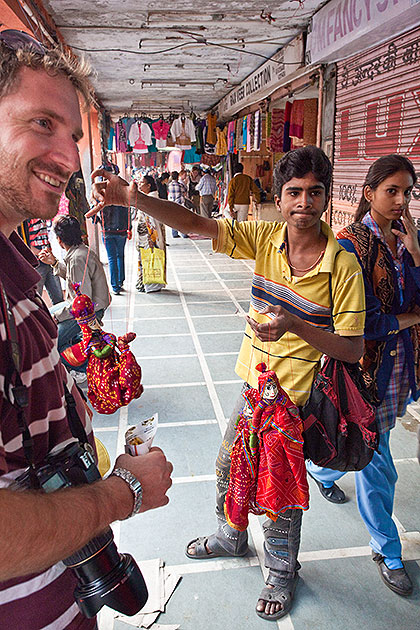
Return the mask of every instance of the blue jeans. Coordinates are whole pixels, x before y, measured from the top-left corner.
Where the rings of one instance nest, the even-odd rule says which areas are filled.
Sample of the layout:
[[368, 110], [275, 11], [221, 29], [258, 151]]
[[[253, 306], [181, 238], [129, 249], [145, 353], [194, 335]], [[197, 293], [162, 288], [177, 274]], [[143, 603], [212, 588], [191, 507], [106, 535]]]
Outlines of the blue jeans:
[[112, 288], [114, 291], [118, 291], [121, 287], [125, 279], [124, 258], [124, 251], [127, 238], [126, 235], [118, 234], [113, 235], [109, 234], [104, 234], [104, 243], [107, 253], [109, 264], [110, 279]]
[[63, 293], [59, 277], [54, 275], [51, 266], [47, 264], [40, 261], [39, 265], [37, 268], [38, 273], [41, 275], [41, 279], [38, 284], [37, 287], [38, 292], [42, 295], [42, 293], [44, 286], [53, 304], [56, 304], [63, 301]]
[[[173, 229], [172, 230], [172, 236], [175, 237], [179, 237], [179, 232], [177, 230]], [[181, 233], [183, 238], [188, 238], [188, 234]]]
[[[390, 431], [380, 435], [379, 446], [379, 453], [375, 451], [372, 460], [363, 470], [355, 472], [355, 484], [358, 507], [361, 516], [371, 536], [370, 545], [374, 552], [381, 553], [386, 559], [386, 565], [391, 569], [401, 568], [401, 544], [397, 528], [392, 518], [395, 486], [398, 477], [389, 447]], [[307, 462], [307, 468], [311, 475], [326, 487], [330, 487], [346, 473], [316, 466], [311, 462]]]

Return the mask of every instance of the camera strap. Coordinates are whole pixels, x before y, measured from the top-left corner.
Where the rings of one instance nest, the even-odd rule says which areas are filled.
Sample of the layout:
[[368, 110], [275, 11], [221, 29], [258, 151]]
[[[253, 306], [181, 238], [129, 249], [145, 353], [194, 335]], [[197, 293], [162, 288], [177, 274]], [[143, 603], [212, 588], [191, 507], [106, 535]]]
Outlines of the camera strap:
[[[32, 472], [35, 466], [34, 455], [34, 443], [26, 419], [26, 409], [28, 405], [28, 389], [23, 383], [20, 376], [21, 356], [17, 335], [15, 319], [2, 283], [0, 282], [0, 305], [3, 317], [6, 333], [8, 352], [11, 359], [11, 369], [5, 380], [5, 393], [11, 405], [16, 409], [18, 425], [22, 435], [22, 443], [25, 457]], [[63, 383], [66, 403], [66, 415], [69, 428], [73, 436], [86, 448], [90, 447], [85, 429], [77, 411], [75, 399], [65, 383]], [[9, 398], [8, 393], [10, 388], [13, 396]], [[13, 374], [16, 380], [13, 386]]]
[[[73, 436], [83, 445], [87, 448], [91, 448], [89, 444], [87, 435], [83, 424], [77, 411], [75, 399], [65, 383], [64, 382], [64, 387], [66, 404], [68, 425]], [[79, 392], [84, 399], [83, 393], [78, 389]]]
[[[28, 390], [21, 380], [20, 371], [21, 355], [17, 335], [16, 323], [4, 287], [0, 281], [0, 303], [6, 332], [7, 346], [12, 369], [9, 372], [5, 380], [5, 394], [7, 397], [11, 387], [12, 398], [8, 398], [10, 403], [16, 409], [18, 425], [22, 435], [22, 441], [25, 457], [32, 472], [34, 468], [34, 442], [29, 430], [26, 420], [26, 409], [28, 405]], [[12, 383], [12, 377], [15, 373], [15, 384]]]

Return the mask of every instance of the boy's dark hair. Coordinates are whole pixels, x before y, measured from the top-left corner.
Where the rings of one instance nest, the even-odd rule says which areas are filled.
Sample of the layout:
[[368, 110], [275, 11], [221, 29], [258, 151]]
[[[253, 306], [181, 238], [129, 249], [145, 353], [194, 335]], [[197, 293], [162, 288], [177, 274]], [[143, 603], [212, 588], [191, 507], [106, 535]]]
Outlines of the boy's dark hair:
[[407, 158], [398, 154], [389, 154], [378, 159], [370, 166], [363, 185], [362, 194], [355, 216], [355, 221], [360, 221], [370, 209], [370, 202], [364, 197], [364, 190], [367, 185], [373, 190], [376, 190], [379, 185], [387, 178], [400, 171], [406, 171], [412, 176], [414, 185], [418, 179], [412, 162]]
[[234, 174], [243, 173], [244, 167], [242, 163], [237, 163], [234, 168]]
[[302, 178], [309, 173], [313, 173], [317, 180], [324, 184], [326, 195], [328, 196], [330, 188], [332, 176], [332, 167], [329, 159], [322, 149], [309, 144], [308, 146], [289, 151], [276, 163], [273, 176], [274, 184], [274, 194], [280, 197], [283, 185], [293, 178]]
[[150, 187], [150, 192], [153, 192], [157, 190], [157, 186], [154, 177], [150, 175], [144, 175], [143, 178], [149, 185]]
[[177, 181], [179, 176], [179, 173], [176, 171], [172, 171], [171, 176], [172, 180]]
[[158, 179], [159, 179], [159, 183], [160, 181], [161, 183], [170, 177], [170, 173], [168, 172], [163, 172]]
[[54, 223], [54, 231], [57, 237], [67, 246], [75, 246], [82, 243], [82, 236], [79, 222], [76, 218], [69, 215], [58, 216]]

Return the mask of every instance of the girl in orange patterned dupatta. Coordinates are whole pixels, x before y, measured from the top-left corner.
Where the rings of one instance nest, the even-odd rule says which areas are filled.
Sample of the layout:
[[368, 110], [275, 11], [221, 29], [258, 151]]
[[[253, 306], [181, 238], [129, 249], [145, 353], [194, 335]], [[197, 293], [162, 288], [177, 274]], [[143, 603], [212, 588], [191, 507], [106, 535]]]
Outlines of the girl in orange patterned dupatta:
[[[282, 389], [274, 371], [267, 370], [265, 364], [261, 363], [255, 367], [261, 374], [258, 379], [258, 400], [254, 408], [249, 431], [249, 444], [244, 443], [242, 431], [241, 440], [236, 437], [232, 452], [232, 463], [228, 493], [226, 498], [225, 507], [226, 516], [229, 524], [240, 531], [245, 530], [248, 524], [248, 511], [257, 514], [265, 514], [274, 521], [280, 513], [289, 509], [309, 509], [309, 495], [303, 451], [302, 424], [298, 409]], [[237, 446], [241, 443], [242, 449]]]
[[133, 398], [139, 398], [143, 391], [141, 383], [141, 369], [132, 353], [129, 349], [129, 345], [136, 337], [135, 333], [131, 332], [117, 338], [112, 334], [104, 332], [97, 321], [95, 315], [94, 305], [88, 296], [80, 293], [80, 284], [73, 285], [76, 294], [71, 311], [82, 331], [82, 341], [63, 351], [61, 355], [71, 366], [80, 366], [88, 359], [86, 374], [88, 383], [88, 397], [92, 405], [99, 413], [106, 414], [114, 413], [122, 406], [126, 406]]

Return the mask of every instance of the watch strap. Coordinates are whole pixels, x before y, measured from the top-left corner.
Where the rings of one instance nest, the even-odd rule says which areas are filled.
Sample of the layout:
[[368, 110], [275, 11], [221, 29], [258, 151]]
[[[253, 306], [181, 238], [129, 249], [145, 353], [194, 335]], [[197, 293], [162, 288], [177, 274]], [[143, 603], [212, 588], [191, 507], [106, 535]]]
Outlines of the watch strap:
[[135, 475], [125, 468], [117, 467], [112, 471], [111, 475], [117, 476], [124, 480], [129, 486], [133, 494], [134, 498], [134, 503], [132, 512], [125, 518], [129, 518], [139, 513], [142, 503], [142, 498], [143, 490], [140, 482], [135, 476]]

